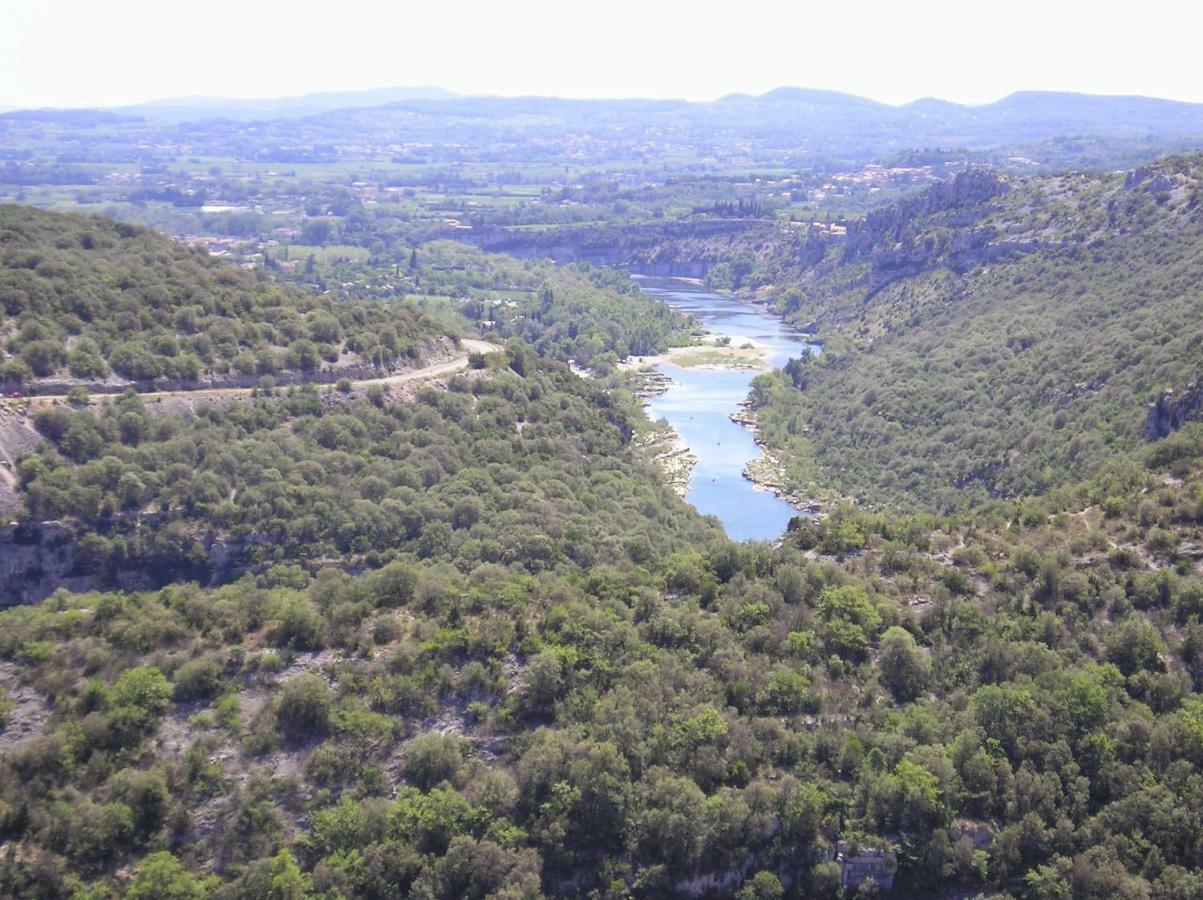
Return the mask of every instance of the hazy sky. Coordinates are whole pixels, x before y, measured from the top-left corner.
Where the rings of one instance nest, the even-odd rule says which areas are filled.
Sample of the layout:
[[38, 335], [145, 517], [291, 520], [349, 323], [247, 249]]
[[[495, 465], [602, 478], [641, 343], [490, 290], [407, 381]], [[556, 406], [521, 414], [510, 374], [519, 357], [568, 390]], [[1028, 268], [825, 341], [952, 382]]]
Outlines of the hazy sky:
[[979, 104], [1025, 88], [1150, 95], [1203, 102], [1203, 71], [1197, 63], [1203, 4], [1154, 0], [1133, 4], [1013, 0], [1005, 3], [825, 0], [696, 2], [541, 0], [397, 0], [324, 2], [257, 0], [5, 0], [0, 22], [0, 106], [114, 105], [188, 94], [258, 97], [409, 84], [433, 84], [463, 92], [599, 97], [635, 96], [710, 99], [735, 91], [757, 93], [782, 85], [830, 88], [899, 104], [925, 95]]

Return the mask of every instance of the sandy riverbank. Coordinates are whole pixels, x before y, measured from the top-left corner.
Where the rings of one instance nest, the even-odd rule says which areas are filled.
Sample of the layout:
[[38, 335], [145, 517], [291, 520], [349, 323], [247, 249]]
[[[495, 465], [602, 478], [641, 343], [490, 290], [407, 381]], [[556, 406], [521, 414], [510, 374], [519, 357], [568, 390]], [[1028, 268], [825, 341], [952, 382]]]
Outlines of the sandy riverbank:
[[[629, 371], [640, 371], [667, 364], [688, 368], [724, 369], [731, 368], [761, 371], [769, 370], [769, 347], [750, 338], [728, 338], [722, 335], [709, 334], [697, 344], [674, 348], [664, 353], [653, 356], [631, 357], [621, 363], [619, 368]], [[730, 343], [722, 343], [725, 339]]]

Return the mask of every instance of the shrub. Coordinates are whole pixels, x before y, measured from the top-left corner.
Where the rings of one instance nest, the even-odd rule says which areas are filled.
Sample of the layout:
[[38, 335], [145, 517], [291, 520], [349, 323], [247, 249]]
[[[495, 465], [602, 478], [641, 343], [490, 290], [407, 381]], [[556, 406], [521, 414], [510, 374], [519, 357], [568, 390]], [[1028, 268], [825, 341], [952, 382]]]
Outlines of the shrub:
[[282, 598], [278, 614], [278, 624], [272, 633], [272, 642], [281, 647], [291, 647], [298, 650], [316, 650], [322, 648], [325, 624], [314, 604], [305, 595], [293, 594]]
[[462, 742], [453, 735], [442, 735], [435, 733], [427, 733], [414, 739], [407, 748], [404, 769], [405, 776], [414, 784], [424, 790], [428, 790], [441, 782], [452, 780], [459, 770], [463, 762]]
[[175, 672], [173, 694], [175, 699], [187, 702], [211, 698], [221, 689], [223, 669], [216, 661], [207, 658], [187, 661]]
[[330, 732], [333, 717], [334, 703], [330, 689], [322, 679], [314, 675], [306, 673], [297, 676], [285, 683], [276, 712], [277, 722], [281, 730], [288, 739], [298, 741], [313, 737], [324, 737]]
[[882, 637], [879, 665], [883, 682], [897, 700], [904, 702], [915, 699], [926, 687], [930, 674], [930, 665], [924, 651], [917, 646], [911, 634], [900, 627], [895, 626], [886, 630]]
[[154, 667], [136, 667], [128, 670], [120, 677], [113, 690], [113, 705], [133, 707], [151, 716], [159, 715], [165, 711], [172, 695], [172, 688], [160, 670]]
[[211, 894], [211, 885], [184, 869], [177, 859], [166, 850], [148, 855], [143, 861], [126, 895], [129, 900], [203, 900]]

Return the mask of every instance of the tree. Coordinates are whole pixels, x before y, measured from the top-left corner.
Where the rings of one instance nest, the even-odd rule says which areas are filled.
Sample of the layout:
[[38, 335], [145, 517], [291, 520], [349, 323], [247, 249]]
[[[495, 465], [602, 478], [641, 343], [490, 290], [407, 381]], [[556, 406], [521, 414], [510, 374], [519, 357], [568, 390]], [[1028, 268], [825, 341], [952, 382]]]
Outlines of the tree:
[[287, 850], [282, 850], [272, 859], [269, 869], [269, 881], [267, 900], [302, 900], [307, 894], [310, 880], [304, 875], [292, 854]]
[[209, 896], [214, 879], [202, 879], [185, 870], [171, 852], [161, 851], [149, 855], [144, 859], [126, 895], [129, 900], [203, 900]]
[[62, 364], [67, 355], [59, 342], [50, 340], [38, 340], [25, 344], [21, 349], [21, 358], [32, 370], [34, 375], [41, 377], [52, 375]]
[[828, 860], [815, 865], [810, 872], [810, 885], [813, 895], [817, 897], [832, 898], [839, 896], [842, 886], [842, 872], [840, 866], [837, 862]]
[[543, 651], [532, 658], [522, 673], [522, 686], [516, 693], [517, 708], [525, 715], [533, 718], [547, 716], [553, 712], [555, 703], [561, 692], [564, 682], [564, 667], [562, 659], [552, 651]]
[[926, 838], [932, 830], [943, 824], [946, 814], [941, 788], [936, 776], [921, 765], [909, 759], [899, 761], [890, 780], [893, 796], [893, 823], [901, 832]]
[[1166, 651], [1165, 645], [1155, 628], [1139, 615], [1132, 615], [1111, 632], [1106, 641], [1107, 658], [1117, 666], [1124, 675], [1129, 676], [1141, 671], [1156, 672], [1164, 669], [1159, 656]]
[[637, 817], [635, 835], [641, 857], [650, 862], [662, 862], [674, 873], [685, 873], [696, 863], [702, 842], [703, 811], [706, 797], [691, 779], [675, 775], [665, 769], [656, 768], [650, 771], [642, 787], [642, 810]]
[[783, 665], [775, 670], [768, 683], [760, 693], [759, 700], [764, 713], [771, 715], [787, 715], [813, 708], [815, 704], [809, 694], [810, 683], [805, 677]]
[[1009, 683], [1001, 685], [985, 685], [972, 695], [972, 705], [978, 722], [988, 736], [998, 741], [1008, 753], [1014, 753], [1019, 737], [1029, 733], [1037, 706], [1030, 689]]
[[122, 801], [131, 811], [133, 826], [138, 836], [145, 838], [157, 831], [165, 819], [171, 801], [165, 778], [161, 771], [128, 769], [117, 775], [113, 780], [114, 795]]
[[784, 887], [776, 875], [767, 871], [759, 871], [743, 885], [737, 896], [741, 900], [780, 900], [784, 895]]
[[278, 624], [272, 633], [272, 640], [277, 646], [294, 648], [298, 650], [310, 651], [320, 649], [324, 642], [325, 624], [313, 603], [307, 596], [299, 592], [285, 594], [279, 599], [278, 616]]
[[897, 626], [892, 626], [882, 635], [879, 665], [883, 682], [898, 702], [907, 702], [916, 698], [926, 688], [930, 675], [930, 665], [927, 654], [917, 646], [912, 634]]
[[113, 698], [115, 706], [135, 707], [149, 717], [160, 715], [166, 710], [172, 695], [172, 687], [159, 668], [142, 666], [129, 669], [121, 676], [114, 687]]
[[222, 685], [222, 666], [213, 659], [201, 658], [186, 662], [175, 672], [173, 694], [175, 698], [186, 702], [210, 698], [220, 690]]
[[1025, 874], [1024, 879], [1028, 895], [1034, 900], [1069, 900], [1074, 896], [1069, 877], [1072, 863], [1063, 857], [1056, 857], [1052, 864], [1040, 865], [1033, 868]]
[[307, 219], [302, 227], [301, 241], [307, 245], [324, 245], [332, 240], [334, 233], [334, 226], [332, 222], [326, 219]]

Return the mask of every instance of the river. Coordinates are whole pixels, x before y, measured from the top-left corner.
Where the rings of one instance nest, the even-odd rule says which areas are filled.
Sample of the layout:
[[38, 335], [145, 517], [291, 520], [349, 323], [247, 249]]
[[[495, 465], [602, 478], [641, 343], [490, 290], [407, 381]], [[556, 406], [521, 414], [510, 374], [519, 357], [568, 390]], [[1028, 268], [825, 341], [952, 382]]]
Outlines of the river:
[[[790, 519], [799, 513], [793, 506], [753, 484], [742, 475], [745, 465], [761, 454], [750, 432], [729, 419], [749, 393], [751, 380], [760, 372], [747, 369], [688, 368], [665, 362], [658, 369], [674, 381], [670, 389], [650, 400], [648, 414], [653, 420], [664, 418], [683, 438], [697, 458], [685, 499], [702, 513], [716, 516], [733, 540], [772, 540], [782, 535]], [[694, 316], [710, 333], [729, 336], [733, 347], [750, 338], [768, 349], [768, 364], [777, 369], [790, 358], [800, 356], [808, 346], [817, 352], [817, 345], [807, 343], [807, 337], [759, 308], [681, 280], [636, 276], [641, 289], [684, 313]]]

